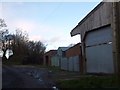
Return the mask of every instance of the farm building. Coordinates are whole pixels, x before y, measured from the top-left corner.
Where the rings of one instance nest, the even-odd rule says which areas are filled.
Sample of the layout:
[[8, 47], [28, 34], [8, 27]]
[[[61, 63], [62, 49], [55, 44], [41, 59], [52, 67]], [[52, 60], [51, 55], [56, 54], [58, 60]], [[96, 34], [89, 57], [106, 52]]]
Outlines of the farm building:
[[48, 65], [47, 66], [51, 65], [51, 58], [56, 55], [57, 51], [58, 50], [51, 50], [47, 52], [44, 54], [44, 65]]
[[120, 20], [120, 2], [102, 2], [92, 10], [86, 17], [81, 20], [78, 24], [71, 32], [71, 36], [73, 36], [79, 34], [81, 35], [81, 43], [82, 53], [84, 66], [84, 73], [107, 73], [111, 74], [116, 73], [120, 73], [120, 24], [119, 26]]
[[68, 63], [68, 70], [71, 71], [80, 71], [82, 74], [83, 70], [83, 66], [82, 63], [83, 65], [82, 59], [81, 46], [81, 44], [79, 43], [71, 47], [65, 51], [66, 57], [68, 60], [67, 59]]

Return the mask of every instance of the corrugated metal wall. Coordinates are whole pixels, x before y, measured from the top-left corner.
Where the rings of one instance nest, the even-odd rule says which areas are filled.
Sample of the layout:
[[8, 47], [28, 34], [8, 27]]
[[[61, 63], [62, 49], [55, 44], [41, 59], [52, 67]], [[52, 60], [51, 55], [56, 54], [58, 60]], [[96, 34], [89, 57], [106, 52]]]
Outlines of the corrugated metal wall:
[[68, 60], [68, 70], [71, 71], [80, 71], [80, 61], [79, 56], [73, 56], [75, 57], [70, 57]]
[[69, 65], [68, 70], [70, 71], [74, 71], [74, 64], [73, 57], [70, 57], [68, 61], [69, 61], [68, 65], [69, 63], [68, 67]]
[[[79, 43], [77, 44], [72, 48], [69, 50], [68, 51], [67, 48], [62, 47], [57, 50], [57, 54], [56, 55], [51, 57], [51, 65], [53, 66], [57, 66], [55, 67], [59, 66], [61, 68], [59, 69], [70, 71], [78, 71], [76, 72], [80, 71], [80, 56], [79, 58], [80, 54], [80, 50], [79, 52], [80, 48], [80, 45], [79, 47], [80, 44]], [[64, 52], [63, 49], [66, 50], [67, 50], [67, 55], [66, 54], [65, 50]], [[77, 51], [77, 52], [74, 51], [78, 50]]]
[[[54, 56], [53, 58], [52, 56], [51, 65], [53, 66], [57, 66], [55, 67], [60, 66], [60, 69], [70, 71], [75, 71], [79, 72], [80, 70], [80, 61], [79, 56], [76, 56], [68, 58], [64, 57], [60, 58], [61, 57]], [[60, 60], [60, 61], [59, 62], [59, 60]]]
[[54, 55], [51, 59], [51, 65], [54, 66], [59, 66], [59, 57], [55, 56]]
[[87, 59], [87, 72], [90, 73], [113, 73], [114, 72], [113, 63], [113, 56], [111, 50], [112, 50], [112, 46], [110, 45], [99, 45], [101, 46], [90, 47], [88, 48], [86, 53]]
[[73, 62], [74, 66], [73, 64], [74, 67], [74, 71], [80, 71], [80, 63], [79, 56], [77, 56], [73, 57], [74, 64]]
[[61, 58], [61, 69], [66, 70], [68, 70], [68, 59], [66, 58]]
[[55, 57], [52, 57], [51, 60], [51, 65], [54, 66], [55, 66]]

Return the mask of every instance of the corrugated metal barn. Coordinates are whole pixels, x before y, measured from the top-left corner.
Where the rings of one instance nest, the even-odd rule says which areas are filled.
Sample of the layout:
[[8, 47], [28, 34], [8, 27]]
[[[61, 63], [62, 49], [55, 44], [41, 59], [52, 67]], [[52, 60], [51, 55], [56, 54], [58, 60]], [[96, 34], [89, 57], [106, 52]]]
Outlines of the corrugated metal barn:
[[120, 20], [120, 2], [101, 2], [98, 6], [93, 9], [84, 19], [80, 21], [76, 27], [71, 31], [71, 36], [78, 35], [76, 34], [81, 34], [81, 44], [83, 57], [84, 65], [84, 73], [119, 73], [120, 71], [120, 29], [120, 24], [119, 26]]
[[51, 50], [47, 52], [44, 54], [44, 65], [50, 66], [49, 65], [51, 66], [51, 58], [56, 55], [57, 51], [58, 50]]

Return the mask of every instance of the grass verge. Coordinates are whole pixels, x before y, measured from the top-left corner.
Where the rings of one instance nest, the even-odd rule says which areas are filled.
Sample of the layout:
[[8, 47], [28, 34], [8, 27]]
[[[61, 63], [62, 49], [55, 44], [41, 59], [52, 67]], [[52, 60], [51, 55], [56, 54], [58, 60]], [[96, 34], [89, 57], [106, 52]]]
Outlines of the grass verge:
[[61, 88], [118, 88], [119, 87], [120, 88], [118, 85], [118, 82], [117, 84], [116, 80], [114, 76], [92, 76], [88, 77], [80, 77], [79, 79], [67, 80], [58, 80], [57, 83], [58, 87]]

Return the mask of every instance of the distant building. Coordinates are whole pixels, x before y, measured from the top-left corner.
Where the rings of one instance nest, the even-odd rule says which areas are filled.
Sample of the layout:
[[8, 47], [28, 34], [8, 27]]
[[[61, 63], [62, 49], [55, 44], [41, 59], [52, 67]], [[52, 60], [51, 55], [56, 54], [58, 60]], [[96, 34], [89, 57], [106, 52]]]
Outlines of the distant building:
[[57, 51], [58, 50], [51, 50], [47, 52], [44, 54], [44, 65], [50, 66], [51, 64], [51, 58], [56, 55]]

